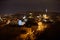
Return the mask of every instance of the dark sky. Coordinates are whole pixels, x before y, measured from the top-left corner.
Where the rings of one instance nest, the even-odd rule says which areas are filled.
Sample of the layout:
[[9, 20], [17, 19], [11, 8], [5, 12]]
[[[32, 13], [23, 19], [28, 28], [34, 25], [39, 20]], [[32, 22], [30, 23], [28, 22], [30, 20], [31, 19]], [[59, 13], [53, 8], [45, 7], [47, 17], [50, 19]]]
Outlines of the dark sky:
[[51, 11], [60, 12], [60, 0], [0, 0], [0, 12], [3, 13], [13, 13], [19, 11], [28, 11], [26, 10], [30, 11], [28, 10], [36, 11], [45, 10], [47, 7], [48, 11]]

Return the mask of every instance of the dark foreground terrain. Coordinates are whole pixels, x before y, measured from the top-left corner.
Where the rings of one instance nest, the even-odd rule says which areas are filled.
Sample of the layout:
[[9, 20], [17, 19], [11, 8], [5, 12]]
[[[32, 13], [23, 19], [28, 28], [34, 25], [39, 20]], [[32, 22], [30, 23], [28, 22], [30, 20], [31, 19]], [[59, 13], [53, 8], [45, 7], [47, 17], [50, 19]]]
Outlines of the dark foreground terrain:
[[[59, 21], [52, 24], [47, 25], [50, 27], [45, 30], [43, 31], [45, 32], [40, 33], [40, 36], [38, 32], [37, 33], [35, 36], [36, 36], [36, 39], [34, 40], [56, 40], [60, 39], [60, 22]], [[18, 39], [16, 38], [20, 36], [18, 35], [20, 35], [22, 31], [20, 30], [21, 28], [16, 25], [4, 25], [4, 26], [0, 28], [0, 40], [20, 40], [22, 39]], [[47, 22], [47, 24], [48, 24], [48, 23]]]

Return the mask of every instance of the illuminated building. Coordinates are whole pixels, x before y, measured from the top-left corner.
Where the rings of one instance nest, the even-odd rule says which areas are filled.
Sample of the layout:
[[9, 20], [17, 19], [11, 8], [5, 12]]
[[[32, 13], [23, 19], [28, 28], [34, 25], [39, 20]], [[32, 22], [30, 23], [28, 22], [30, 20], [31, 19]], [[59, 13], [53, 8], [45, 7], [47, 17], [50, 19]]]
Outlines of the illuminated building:
[[9, 24], [11, 21], [9, 19], [6, 24]]
[[31, 13], [29, 13], [29, 17], [27, 18], [33, 18], [33, 14]]
[[18, 20], [18, 25], [22, 25], [22, 20]]
[[49, 18], [50, 17], [45, 14], [43, 14], [43, 18], [46, 19], [47, 19]]
[[0, 16], [0, 21], [4, 21], [3, 20]]
[[26, 19], [26, 16], [24, 16], [23, 19]]
[[45, 9], [46, 13], [47, 13], [47, 11], [49, 10]]
[[21, 26], [25, 24], [26, 23], [21, 21], [23, 20], [18, 20], [18, 25]]

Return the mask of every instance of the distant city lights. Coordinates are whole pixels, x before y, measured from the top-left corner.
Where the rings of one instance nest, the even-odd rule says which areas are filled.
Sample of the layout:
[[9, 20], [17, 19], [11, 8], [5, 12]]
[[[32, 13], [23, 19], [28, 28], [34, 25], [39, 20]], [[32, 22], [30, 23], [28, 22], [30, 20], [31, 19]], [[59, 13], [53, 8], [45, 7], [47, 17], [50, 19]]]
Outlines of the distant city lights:
[[46, 19], [50, 18], [45, 14], [43, 14], [43, 18]]
[[23, 16], [23, 19], [27, 18], [25, 17], [27, 16]]
[[46, 10], [46, 14], [48, 10], [46, 8], [45, 12]]
[[22, 20], [19, 20], [18, 22], [18, 26], [19, 24], [21, 27], [22, 23]]

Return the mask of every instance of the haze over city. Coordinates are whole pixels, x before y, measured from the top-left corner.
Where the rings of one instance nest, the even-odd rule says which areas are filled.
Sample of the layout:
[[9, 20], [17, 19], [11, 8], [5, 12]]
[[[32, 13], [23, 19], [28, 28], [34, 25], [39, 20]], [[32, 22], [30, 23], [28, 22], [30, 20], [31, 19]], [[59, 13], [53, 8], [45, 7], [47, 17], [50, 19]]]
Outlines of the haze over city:
[[46, 9], [47, 8], [49, 12], [60, 12], [60, 0], [0, 0], [0, 13], [14, 13], [20, 11], [41, 11]]

